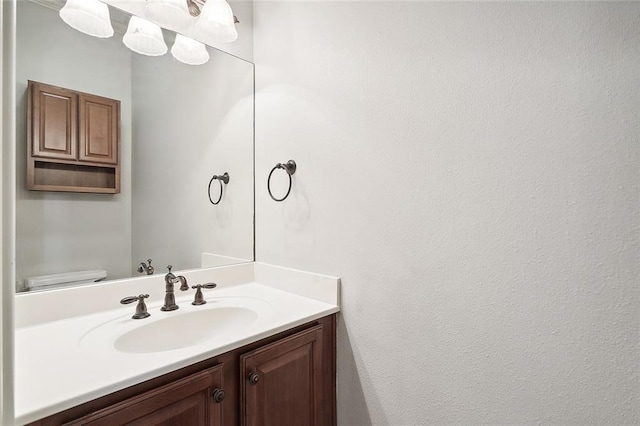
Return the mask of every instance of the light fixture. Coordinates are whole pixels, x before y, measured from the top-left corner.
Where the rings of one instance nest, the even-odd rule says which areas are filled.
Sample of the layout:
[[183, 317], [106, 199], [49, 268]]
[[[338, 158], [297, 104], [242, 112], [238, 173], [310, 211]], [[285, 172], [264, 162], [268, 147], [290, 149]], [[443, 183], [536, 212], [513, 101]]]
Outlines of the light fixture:
[[209, 60], [209, 54], [204, 44], [180, 34], [176, 34], [175, 41], [171, 49], [172, 55], [179, 61], [189, 65], [201, 65], [205, 63]]
[[106, 38], [113, 36], [114, 32], [111, 23], [108, 5], [97, 0], [67, 0], [65, 6], [59, 11], [59, 15], [63, 21], [76, 30], [95, 37]]
[[131, 16], [127, 31], [123, 38], [123, 42], [128, 48], [137, 53], [149, 56], [160, 56], [165, 54], [168, 49], [164, 40], [161, 28], [157, 25], [136, 16]]
[[238, 35], [235, 26], [235, 18], [232, 10], [229, 4], [224, 0], [207, 0], [202, 9], [198, 20], [195, 27], [198, 32], [208, 41], [215, 42], [231, 42], [236, 40]]
[[[238, 36], [235, 26], [238, 21], [226, 0], [146, 0], [144, 15], [153, 22], [135, 16], [131, 17], [123, 42], [128, 48], [137, 53], [150, 56], [160, 56], [165, 54], [168, 49], [163, 37], [162, 30], [159, 25], [179, 32], [191, 27], [196, 37], [210, 44], [235, 41]], [[105, 38], [113, 36], [114, 32], [111, 24], [108, 5], [99, 0], [66, 0], [66, 4], [59, 13], [64, 22], [79, 31], [93, 36]], [[201, 43], [178, 34], [175, 43], [171, 50], [176, 59], [190, 65], [204, 64], [208, 61], [209, 55], [205, 46]]]
[[[182, 31], [195, 23], [197, 14], [199, 9], [195, 3], [184, 0], [147, 0], [145, 7], [145, 17], [150, 20], [164, 27], [178, 31]], [[190, 12], [190, 6], [194, 10]]]

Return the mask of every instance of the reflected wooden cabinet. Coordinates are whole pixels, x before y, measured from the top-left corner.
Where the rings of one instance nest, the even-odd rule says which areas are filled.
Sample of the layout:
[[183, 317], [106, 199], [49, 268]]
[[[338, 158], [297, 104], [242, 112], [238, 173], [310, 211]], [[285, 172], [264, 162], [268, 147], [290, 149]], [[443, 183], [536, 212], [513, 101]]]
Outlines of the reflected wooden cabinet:
[[80, 161], [116, 164], [118, 159], [118, 143], [119, 101], [92, 95], [80, 94], [78, 98], [79, 114], [78, 113], [79, 131], [78, 135], [79, 147], [78, 157]]
[[27, 138], [29, 148], [27, 158], [27, 190], [44, 191], [115, 193], [120, 192], [119, 146], [120, 142], [120, 101], [36, 82], [28, 81]]
[[198, 363], [69, 409], [32, 423], [31, 426], [67, 425], [116, 426], [120, 425], [209, 426], [276, 426], [336, 426], [335, 378], [336, 372], [336, 315], [330, 315]]
[[41, 84], [29, 81], [29, 87], [30, 92], [29, 98], [32, 102], [30, 126], [32, 130], [31, 146], [33, 157], [73, 160], [77, 159], [77, 95], [73, 92], [66, 89]]

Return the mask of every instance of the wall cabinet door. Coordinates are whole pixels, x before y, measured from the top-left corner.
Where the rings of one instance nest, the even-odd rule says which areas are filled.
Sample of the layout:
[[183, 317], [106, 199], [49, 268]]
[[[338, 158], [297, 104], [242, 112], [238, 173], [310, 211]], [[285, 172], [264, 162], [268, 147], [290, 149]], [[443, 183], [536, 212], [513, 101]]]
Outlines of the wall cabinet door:
[[275, 426], [290, 425], [321, 426], [322, 385], [321, 381], [322, 361], [322, 324], [316, 326], [248, 353], [241, 356], [240, 364], [242, 381], [241, 388], [241, 424], [245, 426]]
[[74, 91], [38, 83], [34, 83], [31, 88], [31, 97], [32, 107], [28, 111], [33, 115], [28, 120], [32, 133], [32, 155], [36, 157], [71, 160], [77, 160], [77, 95]]
[[223, 388], [223, 363], [213, 368], [202, 371], [161, 387], [134, 397], [91, 414], [68, 424], [69, 425], [111, 426], [124, 425], [134, 425], [139, 426], [156, 425], [175, 426], [179, 425], [200, 426], [223, 426], [223, 413], [219, 390]]
[[80, 94], [78, 99], [79, 107], [79, 160], [88, 162], [114, 164], [118, 163], [119, 108], [120, 103], [115, 100], [87, 94]]

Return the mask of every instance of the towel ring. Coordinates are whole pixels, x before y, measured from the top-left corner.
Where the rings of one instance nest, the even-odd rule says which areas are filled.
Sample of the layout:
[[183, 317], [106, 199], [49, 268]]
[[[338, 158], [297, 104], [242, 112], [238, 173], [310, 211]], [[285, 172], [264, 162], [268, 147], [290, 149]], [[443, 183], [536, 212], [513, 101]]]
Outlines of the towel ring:
[[[268, 192], [270, 196], [274, 201], [279, 202], [283, 201], [289, 196], [292, 186], [292, 180], [291, 176], [296, 172], [297, 166], [294, 160], [290, 160], [285, 163], [278, 163], [274, 166], [269, 174], [268, 178], [267, 185]], [[273, 172], [277, 169], [284, 169], [288, 175], [289, 181], [289, 186], [287, 191], [284, 197], [279, 199], [274, 196], [271, 191], [270, 184], [271, 179]]]
[[[226, 171], [224, 174], [220, 176], [216, 175], [213, 176], [210, 181], [208, 187], [208, 194], [209, 200], [211, 204], [215, 205], [219, 204], [222, 198], [223, 194], [223, 183], [226, 185], [229, 181], [229, 175]], [[220, 187], [220, 195], [217, 201], [215, 202], [212, 200], [210, 190], [211, 190], [211, 186], [214, 180], [218, 180]]]

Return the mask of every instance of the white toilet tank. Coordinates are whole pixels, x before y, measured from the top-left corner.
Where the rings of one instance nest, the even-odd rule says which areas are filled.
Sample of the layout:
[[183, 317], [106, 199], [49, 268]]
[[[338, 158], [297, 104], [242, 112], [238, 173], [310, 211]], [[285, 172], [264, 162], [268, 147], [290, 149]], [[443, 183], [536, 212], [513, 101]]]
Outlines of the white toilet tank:
[[25, 278], [25, 286], [27, 291], [35, 291], [39, 290], [59, 288], [100, 281], [106, 278], [107, 272], [103, 270], [90, 270], [86, 271], [82, 271], [62, 273]]

